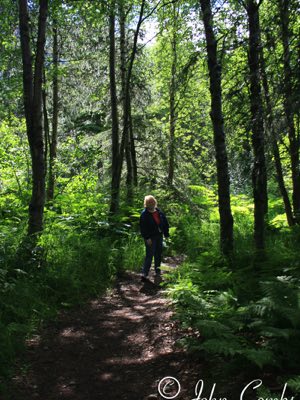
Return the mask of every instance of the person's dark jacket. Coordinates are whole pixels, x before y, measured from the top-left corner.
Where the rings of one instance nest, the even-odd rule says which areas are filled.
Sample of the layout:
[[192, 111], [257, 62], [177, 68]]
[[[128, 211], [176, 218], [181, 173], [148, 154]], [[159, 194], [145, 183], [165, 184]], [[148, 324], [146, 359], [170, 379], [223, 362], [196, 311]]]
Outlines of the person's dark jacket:
[[158, 226], [154, 219], [151, 212], [149, 212], [146, 207], [142, 212], [140, 216], [140, 230], [141, 234], [145, 240], [158, 235], [160, 233], [161, 233], [166, 237], [170, 236], [169, 235], [169, 226], [168, 221], [165, 215], [162, 211], [157, 208], [156, 209], [159, 213], [160, 219], [160, 223]]

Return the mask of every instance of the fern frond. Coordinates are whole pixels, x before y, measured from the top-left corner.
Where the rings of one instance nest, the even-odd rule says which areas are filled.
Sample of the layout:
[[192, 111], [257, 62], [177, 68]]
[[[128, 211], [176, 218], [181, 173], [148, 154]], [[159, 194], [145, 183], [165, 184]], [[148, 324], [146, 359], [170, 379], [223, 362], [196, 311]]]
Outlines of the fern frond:
[[275, 364], [274, 355], [270, 350], [264, 349], [246, 349], [241, 352], [242, 355], [250, 361], [255, 364], [260, 368], [262, 368], [266, 365], [270, 365]]
[[288, 340], [293, 336], [296, 334], [295, 330], [289, 329], [282, 329], [270, 326], [262, 326], [262, 328], [260, 331], [261, 335], [266, 337], [273, 338], [282, 338], [286, 340]]
[[217, 338], [213, 339], [209, 339], [199, 346], [199, 348], [211, 354], [217, 354], [225, 356], [232, 356], [243, 353], [244, 350], [242, 344], [240, 344], [236, 337], [235, 340], [231, 339], [224, 339]]
[[234, 336], [228, 326], [225, 325], [215, 320], [200, 320], [195, 323], [195, 326], [205, 338], [230, 338], [234, 337]]
[[292, 378], [287, 381], [288, 386], [296, 393], [300, 393], [300, 375], [299, 375]]

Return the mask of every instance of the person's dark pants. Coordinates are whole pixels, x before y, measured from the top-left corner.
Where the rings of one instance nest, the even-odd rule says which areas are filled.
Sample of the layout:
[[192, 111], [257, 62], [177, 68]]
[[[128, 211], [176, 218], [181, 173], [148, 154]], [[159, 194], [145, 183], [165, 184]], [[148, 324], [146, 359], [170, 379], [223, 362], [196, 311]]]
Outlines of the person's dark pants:
[[164, 235], [160, 234], [156, 236], [151, 238], [153, 244], [149, 245], [147, 243], [145, 239], [146, 253], [144, 264], [142, 269], [142, 273], [144, 276], [148, 276], [151, 267], [153, 256], [154, 258], [154, 264], [156, 273], [159, 274], [160, 272], [161, 259], [162, 255], [163, 241], [163, 236]]

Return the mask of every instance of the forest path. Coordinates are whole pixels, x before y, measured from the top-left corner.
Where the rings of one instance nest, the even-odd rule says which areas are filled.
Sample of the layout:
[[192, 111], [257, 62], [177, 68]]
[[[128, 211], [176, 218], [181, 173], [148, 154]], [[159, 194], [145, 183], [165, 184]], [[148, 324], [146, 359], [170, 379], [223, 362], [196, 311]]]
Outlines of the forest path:
[[[127, 272], [122, 278], [118, 279], [114, 288], [103, 296], [76, 310], [62, 312], [56, 321], [45, 327], [41, 333], [28, 341], [25, 359], [26, 368], [15, 376], [13, 393], [10, 400], [58, 400], [98, 400], [102, 399], [109, 400], [126, 399], [130, 400], [161, 399], [157, 389], [159, 381], [166, 376], [173, 376], [180, 380], [183, 388], [189, 386], [188, 376], [193, 367], [186, 354], [174, 343], [182, 334], [172, 318], [173, 314], [168, 301], [161, 287], [152, 283], [141, 283], [139, 273]], [[193, 398], [185, 395], [183, 389], [177, 399]], [[153, 275], [150, 280], [155, 281]]]

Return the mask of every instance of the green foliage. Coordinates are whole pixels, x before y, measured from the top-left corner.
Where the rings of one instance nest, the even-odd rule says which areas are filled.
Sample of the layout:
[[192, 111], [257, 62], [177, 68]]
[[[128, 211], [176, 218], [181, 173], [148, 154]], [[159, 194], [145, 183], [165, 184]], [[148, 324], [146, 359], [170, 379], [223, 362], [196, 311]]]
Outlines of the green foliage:
[[[203, 256], [213, 248], [217, 251], [219, 245], [218, 232], [219, 228], [218, 223], [218, 217], [212, 209], [216, 201], [216, 197], [214, 191], [205, 186], [201, 186], [191, 185], [188, 189], [183, 199], [184, 203], [172, 202], [166, 203], [167, 207], [171, 211], [170, 218], [173, 229], [171, 239], [172, 247], [174, 251], [186, 254], [192, 262], [197, 259], [200, 253]], [[208, 218], [213, 222], [207, 223]]]
[[125, 269], [139, 269], [144, 252], [142, 239], [129, 231], [130, 225], [122, 222], [109, 222], [106, 213], [107, 207], [102, 196], [96, 190], [96, 180], [84, 180], [79, 176], [69, 182], [53, 204], [45, 212], [45, 229], [34, 249], [24, 240], [26, 215], [22, 203], [16, 196], [11, 197], [17, 201], [9, 202], [3, 197], [7, 204], [3, 206], [5, 218], [1, 222], [1, 232], [2, 238], [0, 250], [0, 375], [8, 377], [15, 358], [23, 348], [24, 340], [37, 330], [44, 320], [55, 317], [59, 309], [73, 307], [105, 291], [113, 282], [118, 271]]
[[[246, 13], [240, 2], [212, 2], [222, 82], [222, 102], [232, 193], [231, 197], [234, 220], [235, 251], [230, 259], [224, 259], [219, 252], [219, 221], [212, 127], [210, 117], [210, 98], [203, 28], [199, 18], [199, 2], [160, 3], [154, 11], [152, 2], [145, 2], [145, 15], [152, 14], [142, 22], [130, 87], [132, 125], [136, 148], [139, 184], [134, 201], [129, 206], [124, 183], [121, 189], [121, 212], [114, 219], [107, 215], [111, 175], [111, 133], [109, 84], [108, 5], [103, 2], [50, 2], [46, 47], [45, 74], [46, 106], [51, 130], [53, 78], [57, 72], [59, 90], [58, 153], [54, 169], [57, 176], [54, 201], [45, 209], [45, 229], [34, 249], [26, 238], [26, 225], [31, 186], [31, 162], [22, 103], [22, 62], [18, 32], [18, 7], [9, 0], [2, 0], [0, 7], [0, 308], [0, 373], [6, 375], [25, 338], [33, 332], [43, 320], [54, 317], [60, 307], [71, 307], [105, 290], [119, 270], [140, 268], [144, 253], [144, 243], [137, 234], [138, 219], [144, 194], [151, 193], [157, 197], [171, 224], [168, 254], [186, 254], [187, 259], [174, 274], [170, 275], [170, 291], [182, 324], [195, 330], [197, 336], [184, 338], [185, 344], [191, 349], [260, 368], [271, 366], [281, 372], [284, 366], [292, 373], [291, 386], [299, 392], [299, 257], [300, 227], [288, 228], [276, 181], [272, 176], [274, 170], [270, 135], [266, 137], [266, 157], [268, 165], [269, 211], [267, 227], [267, 251], [264, 260], [256, 260], [253, 254], [253, 201], [251, 197], [251, 173], [253, 158], [251, 150], [251, 131], [253, 123], [250, 115], [247, 49], [248, 31]], [[291, 192], [289, 141], [284, 114], [285, 103], [282, 77], [284, 73], [283, 53], [277, 4], [263, 1], [260, 7], [262, 47], [270, 49], [264, 56], [276, 131], [287, 191]], [[296, 132], [299, 137], [299, 118], [296, 114], [299, 101], [298, 33], [299, 25], [296, 1], [290, 3], [290, 57]], [[175, 188], [166, 188], [169, 148], [169, 123], [170, 81], [173, 73], [175, 84], [176, 121], [175, 132]], [[129, 59], [140, 4], [136, 1], [123, 1], [126, 11], [126, 59]], [[58, 27], [59, 67], [54, 67], [52, 57], [54, 23]], [[30, 1], [32, 39], [36, 36], [38, 2]], [[155, 26], [158, 34], [155, 41], [145, 44], [148, 26], [153, 31]], [[122, 95], [119, 65], [116, 65], [117, 94], [120, 102]], [[120, 59], [118, 28], [116, 34], [117, 53], [116, 64]], [[174, 41], [176, 46], [176, 64], [173, 72]]]
[[140, 270], [143, 260], [145, 251], [144, 247], [144, 243], [140, 236], [129, 234], [123, 241], [122, 251], [124, 256], [123, 257], [123, 261], [120, 267], [125, 270]]
[[297, 376], [292, 378], [287, 381], [288, 384], [292, 389], [295, 393], [300, 393], [300, 376]]
[[[185, 328], [192, 328], [193, 334], [186, 335], [180, 342], [193, 353], [200, 353], [210, 360], [215, 357], [220, 363], [220, 356], [225, 361], [231, 360], [236, 372], [242, 364], [245, 375], [255, 366], [263, 370], [270, 368], [282, 377], [297, 371], [299, 367], [300, 341], [299, 317], [300, 297], [299, 253], [297, 247], [299, 236], [299, 227], [289, 231], [273, 226], [268, 235], [268, 252], [266, 258], [255, 264], [253, 263], [252, 242], [248, 240], [252, 225], [252, 205], [246, 197], [236, 196], [233, 200], [233, 211], [236, 224], [235, 231], [236, 250], [229, 261], [219, 257], [217, 242], [218, 232], [213, 230], [209, 225], [214, 226], [214, 221], [202, 220], [201, 226], [196, 217], [188, 220], [188, 229], [193, 237], [198, 231], [198, 243], [202, 243], [195, 252], [190, 252], [190, 244], [186, 239], [188, 237], [180, 218], [176, 233], [180, 238], [183, 233], [185, 240], [179, 243], [179, 249], [190, 256], [175, 272], [168, 276], [168, 291], [174, 303], [177, 317]], [[277, 212], [278, 202], [271, 202], [270, 215]], [[293, 384], [288, 386], [297, 391], [297, 377]], [[211, 232], [205, 248], [203, 244], [207, 238], [207, 232]]]

